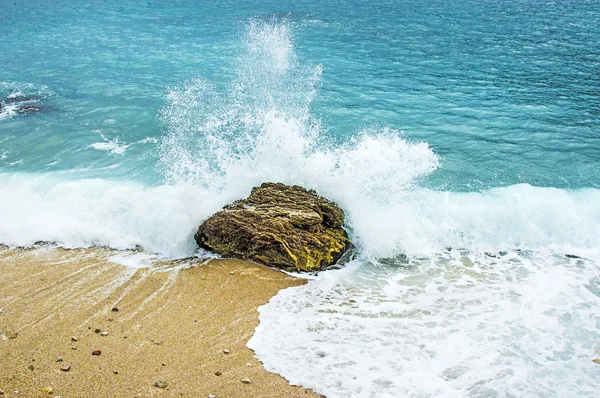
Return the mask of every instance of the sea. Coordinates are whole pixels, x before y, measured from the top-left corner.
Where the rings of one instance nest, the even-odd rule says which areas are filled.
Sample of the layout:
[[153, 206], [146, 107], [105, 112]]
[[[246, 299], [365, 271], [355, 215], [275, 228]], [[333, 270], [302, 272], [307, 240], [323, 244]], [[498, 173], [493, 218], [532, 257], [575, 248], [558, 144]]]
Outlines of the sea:
[[268, 181], [305, 186], [338, 203], [346, 212], [346, 228], [356, 248], [354, 259], [341, 268], [310, 275], [307, 285], [283, 290], [260, 310], [260, 324], [248, 344], [267, 369], [328, 397], [599, 397], [600, 389], [600, 327], [600, 3], [596, 0], [198, 0], [146, 1], [0, 0], [0, 245], [25, 248], [43, 242], [68, 248], [103, 247], [173, 259], [207, 255], [198, 250], [192, 236], [199, 224], [226, 204], [248, 195], [252, 187]]

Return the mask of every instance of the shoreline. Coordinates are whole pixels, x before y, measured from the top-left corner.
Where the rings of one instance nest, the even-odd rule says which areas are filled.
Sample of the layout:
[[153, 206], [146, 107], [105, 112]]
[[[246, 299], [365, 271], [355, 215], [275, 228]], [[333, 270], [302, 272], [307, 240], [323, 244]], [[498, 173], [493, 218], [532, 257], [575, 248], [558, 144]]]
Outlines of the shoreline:
[[236, 260], [212, 259], [191, 259], [175, 261], [160, 261], [150, 268], [130, 268], [111, 262], [109, 258], [122, 252], [105, 249], [66, 249], [45, 247], [29, 249], [11, 249], [0, 246], [0, 388], [4, 393], [1, 397], [76, 397], [99, 396], [126, 397], [207, 397], [212, 394], [217, 397], [320, 397], [316, 393], [290, 384], [281, 376], [267, 372], [246, 345], [258, 323], [258, 307], [266, 303], [281, 289], [301, 285], [306, 281], [258, 264]]

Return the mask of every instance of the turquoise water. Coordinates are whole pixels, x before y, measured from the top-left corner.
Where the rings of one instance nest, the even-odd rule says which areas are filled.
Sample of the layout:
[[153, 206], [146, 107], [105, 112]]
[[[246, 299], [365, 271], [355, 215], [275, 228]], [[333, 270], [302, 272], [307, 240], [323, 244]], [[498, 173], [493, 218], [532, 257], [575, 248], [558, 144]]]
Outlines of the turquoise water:
[[[343, 271], [323, 273], [304, 287], [284, 291], [262, 310], [261, 325], [251, 343], [266, 367], [328, 396], [594, 396], [598, 389], [596, 357], [600, 356], [600, 144], [600, 3], [593, 1], [283, 1], [207, 2], [59, 1], [3, 2], [0, 23], [0, 243], [24, 246], [43, 240], [72, 248], [99, 245], [127, 250], [139, 246], [158, 256], [183, 257], [197, 254], [192, 236], [199, 223], [230, 201], [247, 195], [251, 187], [268, 180], [305, 185], [337, 201], [347, 213], [347, 224], [359, 257]], [[40, 109], [23, 115], [24, 106], [36, 106]]]
[[[4, 28], [0, 48], [2, 55], [1, 94], [9, 95], [16, 85], [30, 84], [51, 94], [46, 102], [56, 110], [40, 116], [3, 121], [0, 132], [7, 157], [1, 165], [3, 172], [67, 170], [85, 165], [95, 168], [122, 163], [117, 169], [100, 175], [132, 178], [156, 185], [162, 180], [154, 168], [157, 156], [151, 147], [135, 144], [122, 159], [113, 159], [102, 153], [81, 150], [94, 142], [119, 139], [128, 145], [148, 137], [160, 138], [166, 128], [155, 117], [165, 104], [166, 88], [197, 76], [217, 84], [227, 84], [235, 73], [236, 59], [243, 50], [240, 35], [249, 19], [287, 23], [293, 31], [295, 46], [300, 63], [324, 66], [318, 94], [310, 105], [312, 114], [321, 120], [326, 134], [341, 142], [368, 126], [389, 126], [404, 131], [407, 138], [428, 142], [445, 163], [431, 178], [431, 186], [454, 190], [471, 190], [522, 183], [565, 188], [599, 187], [600, 178], [595, 170], [600, 152], [594, 142], [598, 135], [600, 102], [600, 28], [597, 2], [568, 1], [430, 2], [383, 1], [379, 2], [230, 2], [85, 2], [57, 1], [50, 5], [42, 2], [6, 4], [0, 20]], [[7, 164], [22, 160], [18, 166]]]

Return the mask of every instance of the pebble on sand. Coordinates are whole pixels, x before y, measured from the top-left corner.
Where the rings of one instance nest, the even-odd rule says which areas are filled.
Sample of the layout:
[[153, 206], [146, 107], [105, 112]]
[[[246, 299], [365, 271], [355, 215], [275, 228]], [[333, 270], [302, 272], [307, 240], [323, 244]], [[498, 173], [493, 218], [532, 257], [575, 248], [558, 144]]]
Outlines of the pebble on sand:
[[67, 372], [71, 369], [71, 365], [69, 364], [64, 364], [61, 368], [62, 371]]
[[72, 338], [71, 336], [71, 340], [72, 342], [76, 342], [79, 340], [77, 338], [73, 336]]
[[41, 389], [42, 394], [43, 393], [46, 393], [51, 394], [53, 392], [53, 388], [50, 386], [48, 386]]
[[251, 383], [250, 379], [246, 377], [246, 378], [241, 379], [241, 382], [245, 384], [249, 384]]
[[111, 311], [113, 312], [117, 312], [120, 310], [116, 307], [113, 307]]
[[105, 331], [103, 331], [99, 334], [104, 337], [105, 337], [109, 335], [109, 332]]
[[208, 398], [216, 398], [218, 397], [214, 394], [208, 394]]
[[91, 354], [96, 356], [101, 354], [101, 350], [95, 350], [92, 352], [93, 353]]
[[217, 376], [221, 376], [222, 374], [222, 372], [218, 371], [217, 370], [214, 374]]
[[224, 349], [223, 352], [225, 354], [229, 354], [230, 351], [228, 349]]
[[159, 380], [154, 383], [154, 386], [162, 389], [166, 388], [168, 385], [169, 384], [165, 381], [163, 380]]

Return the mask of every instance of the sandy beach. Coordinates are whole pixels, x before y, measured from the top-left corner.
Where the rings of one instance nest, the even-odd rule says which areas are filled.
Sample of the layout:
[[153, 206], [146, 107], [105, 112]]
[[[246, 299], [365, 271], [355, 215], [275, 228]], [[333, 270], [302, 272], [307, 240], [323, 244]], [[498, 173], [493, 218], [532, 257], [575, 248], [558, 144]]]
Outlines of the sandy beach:
[[118, 252], [100, 249], [68, 250], [44, 247], [25, 250], [0, 248], [0, 389], [5, 397], [207, 397], [211, 394], [220, 397], [318, 397], [315, 393], [289, 384], [280, 376], [266, 372], [246, 344], [258, 322], [257, 307], [265, 303], [282, 288], [299, 285], [304, 281], [256, 264], [231, 260], [193, 260], [159, 263], [150, 268], [130, 268], [111, 261]]

